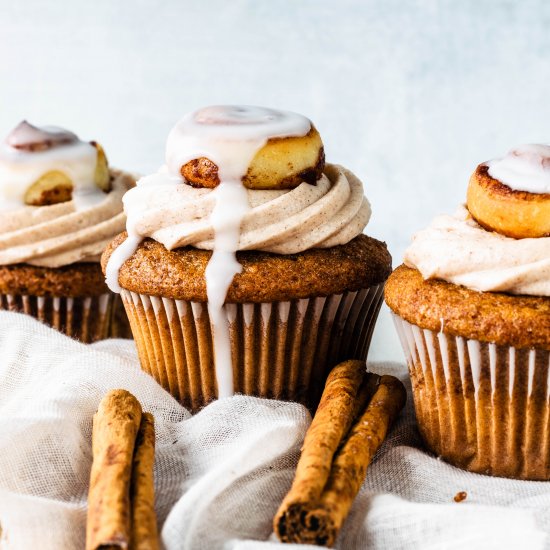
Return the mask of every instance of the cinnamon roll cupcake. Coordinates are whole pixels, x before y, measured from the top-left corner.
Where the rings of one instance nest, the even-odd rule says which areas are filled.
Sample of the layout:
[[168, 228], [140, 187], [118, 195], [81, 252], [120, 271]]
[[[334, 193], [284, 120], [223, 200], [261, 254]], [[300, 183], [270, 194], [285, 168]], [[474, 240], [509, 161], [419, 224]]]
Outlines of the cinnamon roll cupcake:
[[299, 401], [313, 407], [319, 399], [328, 371], [338, 360], [366, 357], [382, 296], [382, 285], [391, 271], [391, 259], [384, 243], [361, 234], [371, 214], [361, 183], [348, 169], [335, 165], [325, 165], [322, 140], [311, 122], [299, 114], [256, 107], [221, 106], [204, 108], [181, 119], [168, 136], [165, 165], [155, 174], [143, 178], [123, 198], [128, 231], [114, 238], [101, 259], [110, 289], [120, 292], [130, 320], [142, 367], [186, 406], [195, 411], [213, 399], [238, 393]]
[[38, 128], [22, 121], [0, 146], [0, 308], [27, 313], [71, 336], [85, 342], [95, 341], [109, 336], [128, 335], [127, 323], [118, 298], [107, 289], [99, 262], [100, 255], [109, 241], [125, 227], [125, 216], [122, 210], [122, 195], [135, 184], [130, 174], [109, 168], [106, 156], [101, 146], [95, 142], [83, 142], [73, 133], [57, 127]]
[[407, 359], [412, 381], [416, 412], [420, 431], [428, 447], [450, 463], [474, 472], [521, 479], [550, 480], [550, 251], [550, 229], [547, 216], [541, 216], [550, 203], [550, 146], [531, 145], [517, 148], [504, 157], [478, 165], [470, 181], [467, 204], [453, 216], [438, 216], [426, 230], [418, 232], [405, 255], [405, 263], [390, 276], [385, 289], [386, 301], [395, 315], [395, 322]]

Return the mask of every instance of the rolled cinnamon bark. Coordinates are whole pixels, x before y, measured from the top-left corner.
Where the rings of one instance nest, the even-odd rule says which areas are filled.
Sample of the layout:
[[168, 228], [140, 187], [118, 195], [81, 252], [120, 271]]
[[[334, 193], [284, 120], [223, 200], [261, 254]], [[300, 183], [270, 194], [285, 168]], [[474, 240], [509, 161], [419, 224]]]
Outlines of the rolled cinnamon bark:
[[136, 437], [141, 423], [142, 411], [140, 404], [134, 396], [125, 390], [112, 390], [101, 401], [93, 420], [92, 446], [93, 458], [88, 499], [88, 508], [86, 550], [109, 549], [128, 549], [130, 541], [130, 483], [133, 457]]
[[154, 480], [153, 473], [155, 446], [154, 417], [149, 413], [144, 413], [141, 419], [141, 424], [137, 436], [133, 461], [133, 467], [130, 492], [131, 508], [131, 550], [158, 550], [159, 546], [156, 516], [154, 506]]
[[[366, 373], [364, 362], [354, 361], [340, 364], [332, 371], [323, 394], [324, 410], [320, 406], [305, 439], [294, 482], [275, 517], [274, 530], [281, 541], [332, 546], [364, 479], [367, 468], [384, 439], [393, 421], [405, 404], [406, 392], [401, 382], [393, 377]], [[359, 416], [353, 426], [349, 429], [355, 417], [353, 413], [358, 411]], [[356, 402], [349, 403], [350, 396], [355, 396]], [[338, 433], [341, 437], [335, 442]]]
[[367, 468], [378, 449], [384, 440], [391, 425], [405, 404], [406, 392], [401, 382], [392, 376], [382, 376], [377, 390], [367, 408], [352, 429], [345, 443], [337, 454], [333, 463], [330, 476], [321, 498], [318, 508], [311, 511], [306, 520], [311, 525], [318, 525], [317, 536], [322, 540], [326, 538], [326, 545], [332, 546], [341, 527], [364, 480]]
[[[283, 504], [288, 503], [294, 504], [315, 502], [319, 499], [328, 479], [334, 454], [342, 440], [349, 430], [358, 409], [364, 407], [369, 397], [367, 390], [370, 386], [372, 393], [379, 376], [372, 374], [367, 374], [364, 361], [350, 360], [337, 365], [330, 373], [325, 386], [320, 403], [305, 438], [293, 485]], [[365, 379], [371, 384], [362, 384]], [[359, 396], [362, 385], [365, 389]]]

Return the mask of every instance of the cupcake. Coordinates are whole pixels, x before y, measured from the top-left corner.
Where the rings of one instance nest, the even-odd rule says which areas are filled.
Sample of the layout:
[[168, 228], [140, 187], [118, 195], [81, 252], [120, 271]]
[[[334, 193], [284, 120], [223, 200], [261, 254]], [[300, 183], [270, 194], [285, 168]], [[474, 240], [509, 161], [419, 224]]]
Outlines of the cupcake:
[[411, 374], [416, 413], [420, 432], [428, 448], [450, 463], [473, 472], [520, 479], [550, 480], [550, 240], [550, 146], [528, 145], [513, 150], [505, 156], [479, 165], [470, 180], [466, 204], [454, 216], [438, 216], [427, 229], [419, 232], [405, 254], [404, 263], [388, 279], [385, 292], [386, 301], [392, 311]]
[[99, 262], [101, 253], [109, 241], [125, 227], [125, 218], [122, 208], [122, 196], [135, 182], [129, 174], [109, 168], [104, 151], [97, 142], [82, 142], [75, 134], [57, 127], [38, 128], [25, 121], [19, 124], [0, 146], [0, 309], [24, 312], [81, 341], [90, 342], [112, 335], [126, 335], [127, 322], [120, 313], [122, 309], [119, 297], [111, 293], [106, 286]]
[[266, 108], [241, 106], [214, 106], [186, 115], [172, 130], [167, 140], [166, 163], [157, 173], [143, 178], [123, 198], [128, 230], [111, 241], [101, 260], [110, 289], [121, 292], [143, 368], [187, 407], [195, 411], [213, 399], [237, 393], [298, 401], [314, 408], [331, 366], [346, 358], [365, 358], [382, 297], [382, 285], [391, 271], [391, 259], [384, 243], [361, 234], [371, 214], [361, 183], [351, 172], [337, 165], [325, 165], [323, 145], [319, 133], [305, 116]]

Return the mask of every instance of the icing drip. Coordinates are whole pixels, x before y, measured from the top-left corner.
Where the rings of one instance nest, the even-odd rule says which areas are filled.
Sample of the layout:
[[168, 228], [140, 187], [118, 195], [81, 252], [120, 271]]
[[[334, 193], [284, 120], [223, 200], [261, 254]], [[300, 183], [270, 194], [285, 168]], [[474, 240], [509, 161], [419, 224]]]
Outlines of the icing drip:
[[220, 176], [221, 184], [215, 189], [216, 203], [210, 219], [214, 228], [214, 247], [212, 255], [205, 272], [208, 302], [208, 309], [213, 335], [218, 391], [219, 398], [233, 395], [233, 378], [231, 352], [228, 321], [223, 309], [226, 295], [235, 275], [241, 272], [242, 267], [237, 260], [235, 254], [239, 244], [241, 222], [249, 207], [247, 192], [239, 179]]
[[23, 121], [9, 135], [0, 147], [0, 210], [6, 211], [19, 209], [25, 206], [24, 197], [27, 190], [46, 173], [52, 171], [61, 171], [69, 177], [73, 186], [72, 197], [76, 210], [85, 210], [96, 206], [106, 199], [106, 194], [95, 184], [95, 174], [97, 162], [97, 149], [90, 143], [80, 141], [76, 135], [60, 128], [49, 126], [41, 128], [35, 127]]
[[491, 177], [510, 187], [514, 190], [540, 194], [550, 193], [550, 145], [529, 144], [520, 146], [512, 150], [504, 157], [486, 162], [488, 172]]
[[[226, 295], [235, 275], [242, 270], [236, 258], [243, 218], [250, 209], [247, 192], [242, 183], [242, 179], [256, 153], [272, 138], [306, 135], [311, 128], [311, 123], [307, 118], [294, 113], [258, 107], [244, 106], [211, 106], [187, 115], [170, 132], [167, 142], [166, 165], [159, 173], [139, 181], [138, 186], [144, 185], [173, 186], [184, 182], [180, 172], [182, 166], [192, 160], [205, 157], [217, 165], [220, 183], [212, 193], [215, 203], [210, 218], [214, 231], [213, 254], [205, 272], [209, 315], [212, 328], [216, 373], [219, 398], [233, 395], [233, 376], [228, 322], [223, 310]], [[107, 283], [112, 290], [119, 291], [118, 274], [120, 267], [135, 251], [142, 237], [136, 228], [138, 217], [132, 218], [132, 211], [128, 211], [128, 239], [111, 256], [107, 270]]]

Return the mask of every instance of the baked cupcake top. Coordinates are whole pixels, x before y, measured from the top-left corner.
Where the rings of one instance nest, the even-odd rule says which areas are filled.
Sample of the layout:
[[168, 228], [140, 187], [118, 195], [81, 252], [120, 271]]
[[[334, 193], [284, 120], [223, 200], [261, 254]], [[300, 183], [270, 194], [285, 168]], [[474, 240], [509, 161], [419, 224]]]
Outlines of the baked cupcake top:
[[514, 149], [504, 157], [481, 164], [473, 174], [468, 191], [468, 203], [453, 215], [438, 216], [428, 228], [416, 234], [404, 257], [405, 265], [419, 270], [424, 279], [439, 279], [477, 291], [501, 292], [515, 295], [550, 296], [550, 145], [528, 145]]
[[122, 196], [135, 183], [131, 175], [109, 168], [106, 156], [101, 146], [95, 142], [83, 142], [73, 133], [58, 127], [36, 127], [24, 121], [11, 132], [0, 146], [0, 266], [23, 263], [39, 266], [55, 268], [79, 262], [97, 262], [106, 244], [125, 227], [125, 216], [122, 210]]

